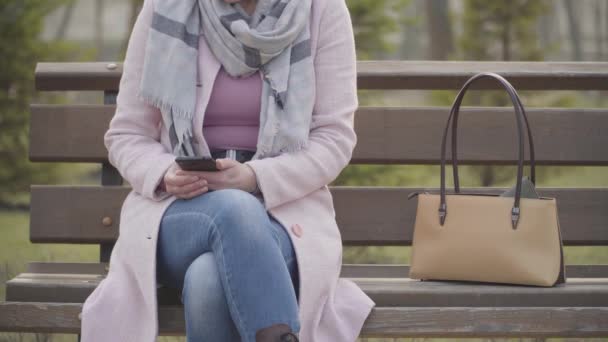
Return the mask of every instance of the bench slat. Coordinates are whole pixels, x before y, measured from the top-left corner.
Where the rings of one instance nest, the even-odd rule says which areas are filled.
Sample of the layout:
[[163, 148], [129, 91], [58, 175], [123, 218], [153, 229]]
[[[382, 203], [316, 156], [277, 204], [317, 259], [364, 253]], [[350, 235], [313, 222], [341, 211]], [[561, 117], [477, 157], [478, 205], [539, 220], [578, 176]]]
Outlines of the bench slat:
[[[480, 72], [495, 72], [508, 79], [511, 84], [518, 90], [594, 90], [607, 89], [606, 79], [608, 75], [608, 63], [550, 62], [453, 61], [417, 61], [383, 60], [381, 61], [359, 61], [357, 66], [358, 70], [358, 88], [363, 89], [460, 89], [469, 78]], [[485, 82], [481, 80], [477, 84], [473, 85], [472, 89], [494, 89], [499, 88], [496, 82]]]
[[[399, 107], [360, 107], [355, 116], [355, 128], [359, 138], [350, 164], [438, 164], [442, 131], [450, 108], [438, 107], [403, 108]], [[115, 111], [115, 106], [93, 105], [31, 105], [30, 160], [38, 162], [107, 162], [107, 151], [103, 142], [103, 136]], [[608, 109], [582, 109], [537, 108], [528, 110], [530, 122], [533, 129], [538, 163], [546, 165], [608, 165], [608, 149], [600, 148], [608, 145], [608, 135], [604, 133], [608, 125]], [[464, 108], [459, 126], [460, 164], [516, 164], [515, 121], [511, 108]]]
[[[409, 265], [403, 264], [343, 264], [341, 270], [341, 277], [354, 278], [400, 278], [407, 277], [409, 270]], [[27, 273], [64, 274], [107, 274], [105, 268], [109, 264], [104, 262], [96, 263], [87, 263], [39, 262], [29, 262], [27, 269]], [[567, 277], [578, 278], [608, 278], [608, 265], [566, 265], [566, 273]]]
[[[30, 240], [35, 243], [96, 243], [114, 241], [117, 237], [121, 206], [131, 188], [120, 186], [103, 186], [31, 185]], [[336, 217], [345, 245], [411, 245], [417, 199], [407, 200], [407, 195], [425, 189], [396, 187], [364, 187], [330, 186], [336, 212]], [[578, 189], [574, 188], [554, 189], [539, 188], [539, 192], [544, 196], [557, 197], [560, 223], [564, 245], [608, 245], [608, 217], [605, 213], [608, 203], [608, 189]], [[110, 226], [103, 226], [103, 220], [106, 216], [111, 218], [112, 222]], [[501, 191], [496, 189], [476, 189], [487, 193]]]
[[[490, 306], [516, 306], [520, 307], [539, 306], [547, 307], [560, 306], [608, 306], [608, 278], [568, 278], [566, 285], [547, 288], [529, 286], [481, 284], [462, 282], [421, 281], [408, 278], [350, 278], [379, 306], [417, 306], [421, 307], [436, 306], [460, 306], [467, 307]], [[97, 274], [49, 274], [23, 273], [7, 282], [6, 299], [10, 301], [59, 302], [83, 302], [105, 276]], [[178, 289], [163, 287], [157, 289], [158, 300], [161, 305], [173, 305], [180, 304]]]
[[[484, 307], [476, 308], [463, 307], [445, 308], [426, 308], [414, 307], [408, 308], [374, 307], [364, 324], [360, 337], [401, 337], [405, 336], [420, 337], [491, 337], [495, 336], [516, 337], [598, 337], [608, 335], [608, 307], [574, 307], [570, 308], [557, 307], [501, 308]], [[82, 310], [82, 303], [55, 303], [33, 302], [29, 303], [11, 302], [2, 302], [0, 306], [0, 331], [6, 331], [60, 333], [79, 333], [81, 321], [77, 317]], [[159, 320], [159, 335], [185, 335], [183, 306], [160, 306], [158, 314]]]
[[[399, 264], [343, 264], [341, 271], [341, 277], [356, 278], [401, 278], [406, 277], [409, 273], [409, 265]], [[570, 278], [608, 278], [608, 265], [566, 265], [566, 275]]]
[[115, 106], [111, 105], [40, 105], [36, 104], [30, 106], [29, 155], [30, 160], [36, 162], [103, 162], [107, 160], [107, 150], [104, 145], [103, 136], [115, 111]]
[[[357, 61], [358, 77], [357, 81], [359, 89], [459, 89], [469, 77], [479, 72], [491, 71], [499, 73], [508, 79], [518, 89], [525, 90], [604, 90], [608, 89], [608, 62], [550, 62], [440, 61], [414, 61], [376, 60], [374, 61]], [[122, 72], [122, 63], [116, 63], [116, 69], [107, 69], [108, 62], [39, 62], [36, 67], [35, 80], [37, 90], [117, 90]], [[496, 88], [496, 84], [491, 82], [479, 82], [477, 88]]]

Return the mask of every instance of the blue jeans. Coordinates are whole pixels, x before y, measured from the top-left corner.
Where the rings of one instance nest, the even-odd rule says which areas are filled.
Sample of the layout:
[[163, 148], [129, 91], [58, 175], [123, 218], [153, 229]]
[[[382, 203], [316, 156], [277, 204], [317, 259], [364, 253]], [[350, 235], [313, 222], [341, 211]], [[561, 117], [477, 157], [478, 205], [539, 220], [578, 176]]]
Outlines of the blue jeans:
[[298, 315], [298, 271], [295, 252], [289, 236], [284, 227], [267, 212], [263, 204], [254, 195], [238, 189], [221, 189], [208, 192], [189, 199], [177, 199], [166, 209], [159, 228], [157, 250], [157, 282], [163, 285], [181, 290], [181, 300], [184, 305], [187, 342], [240, 341], [255, 342], [255, 333], [260, 329], [278, 323], [288, 324], [294, 332], [299, 332], [300, 326]]

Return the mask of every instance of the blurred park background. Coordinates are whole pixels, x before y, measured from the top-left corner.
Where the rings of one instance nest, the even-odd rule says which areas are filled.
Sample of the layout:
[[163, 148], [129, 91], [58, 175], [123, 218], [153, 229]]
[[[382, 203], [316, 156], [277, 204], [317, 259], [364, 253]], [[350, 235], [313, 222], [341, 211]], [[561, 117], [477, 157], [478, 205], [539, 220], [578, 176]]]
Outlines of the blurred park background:
[[[0, 278], [0, 300], [4, 300], [5, 282], [25, 270], [29, 261], [99, 261], [99, 246], [34, 245], [29, 242], [29, 184], [100, 184], [100, 166], [95, 164], [30, 163], [28, 157], [29, 103], [103, 103], [103, 94], [98, 92], [35, 92], [33, 79], [36, 62], [48, 61], [122, 61], [131, 30], [143, 0], [0, 0]], [[608, 0], [346, 0], [351, 14], [356, 39], [358, 59], [445, 60], [579, 61], [608, 61]], [[438, 166], [365, 165], [347, 167], [332, 185], [407, 186], [438, 187]], [[608, 105], [607, 92], [583, 91], [525, 91], [520, 93], [526, 107], [555, 107], [602, 108]], [[449, 106], [455, 95], [454, 91], [360, 91], [360, 105]], [[559, 186], [608, 186], [608, 169], [603, 167], [539, 167], [538, 185], [542, 187]], [[409, 263], [409, 247], [344, 247], [344, 263]], [[467, 166], [462, 173], [463, 186], [510, 186], [515, 180], [515, 168], [508, 166]], [[608, 248], [566, 247], [565, 254], [567, 264], [608, 264]], [[0, 333], [0, 341], [76, 341], [75, 335]], [[502, 94], [491, 91], [468, 96], [465, 105], [503, 106], [509, 104]], [[161, 337], [160, 341], [185, 341], [181, 338]], [[396, 339], [361, 339], [368, 341], [392, 341]]]

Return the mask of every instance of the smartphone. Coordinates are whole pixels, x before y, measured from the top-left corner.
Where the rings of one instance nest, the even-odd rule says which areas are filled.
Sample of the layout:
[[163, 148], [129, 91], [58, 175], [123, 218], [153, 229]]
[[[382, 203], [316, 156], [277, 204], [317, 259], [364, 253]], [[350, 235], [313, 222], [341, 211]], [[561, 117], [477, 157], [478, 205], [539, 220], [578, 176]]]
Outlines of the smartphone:
[[182, 170], [193, 171], [220, 171], [216, 165], [216, 160], [208, 157], [200, 156], [177, 156], [175, 160]]

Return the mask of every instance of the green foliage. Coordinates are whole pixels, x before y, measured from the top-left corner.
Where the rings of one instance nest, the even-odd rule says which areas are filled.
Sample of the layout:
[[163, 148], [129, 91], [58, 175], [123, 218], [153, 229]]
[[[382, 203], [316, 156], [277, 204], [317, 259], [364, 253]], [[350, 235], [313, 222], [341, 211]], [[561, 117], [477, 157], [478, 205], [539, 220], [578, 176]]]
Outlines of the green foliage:
[[[513, 60], [538, 61], [543, 60], [543, 52], [538, 45], [538, 39], [535, 26], [539, 18], [548, 8], [548, 0], [498, 0], [489, 2], [482, 0], [465, 0], [462, 18], [462, 32], [457, 40], [458, 44], [453, 59], [474, 60], [502, 60], [506, 61]], [[485, 91], [483, 92], [469, 92], [469, 96], [465, 97], [462, 105], [502, 106], [510, 105], [510, 101], [504, 91]], [[456, 94], [454, 91], [439, 91], [434, 93], [432, 98], [434, 104], [451, 104]]]
[[[537, 61], [544, 60], [543, 51], [539, 45], [536, 30], [536, 25], [538, 20], [548, 8], [549, 4], [548, 0], [498, 0], [494, 1], [474, 0], [465, 0], [462, 19], [463, 29], [457, 41], [457, 46], [454, 58], [468, 60], [514, 60]], [[515, 172], [507, 167], [485, 166], [471, 166], [463, 169], [463, 172], [472, 172], [480, 181], [482, 186], [502, 184], [509, 180], [514, 180]], [[469, 91], [463, 102], [463, 106], [512, 106], [511, 102], [505, 91]], [[564, 96], [542, 95], [538, 92], [524, 92], [519, 92], [525, 106], [533, 105], [550, 106], [562, 106], [576, 102], [572, 96]], [[456, 95], [456, 91], [436, 91], [431, 95], [432, 103], [442, 105], [451, 105]], [[539, 174], [539, 179], [551, 174], [552, 169], [545, 168], [543, 173]], [[515, 154], [515, 142], [513, 149]]]
[[369, 59], [376, 54], [383, 52], [390, 52], [395, 51], [396, 47], [388, 38], [390, 34], [398, 31], [401, 26], [407, 23], [404, 15], [398, 15], [404, 12], [405, 7], [409, 4], [410, 0], [347, 0], [347, 3], [353, 24], [357, 51], [357, 56], [359, 60]]
[[468, 60], [542, 60], [543, 54], [538, 42], [535, 26], [539, 18], [548, 8], [548, 0], [497, 0], [493, 1], [477, 0], [466, 0], [464, 4], [463, 19], [463, 31], [459, 41], [462, 56]]
[[39, 38], [44, 18], [48, 13], [69, 0], [0, 0], [0, 7], [0, 84], [0, 157], [0, 183], [3, 191], [0, 195], [0, 202], [9, 201], [18, 191], [27, 191], [30, 183], [37, 181], [47, 182], [58, 178], [61, 168], [55, 165], [31, 164], [28, 159], [28, 140], [29, 106], [35, 94], [34, 87], [34, 72], [36, 63], [49, 58], [56, 61], [57, 57], [66, 56], [77, 48], [64, 42], [57, 43], [44, 41]]

